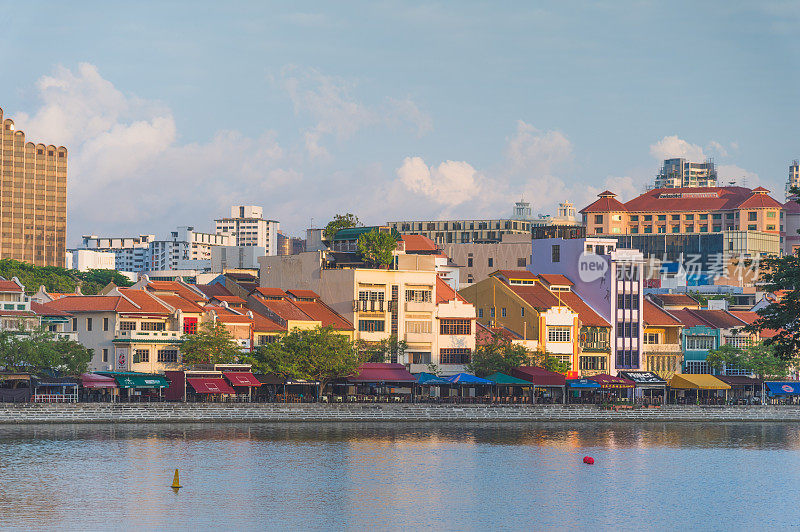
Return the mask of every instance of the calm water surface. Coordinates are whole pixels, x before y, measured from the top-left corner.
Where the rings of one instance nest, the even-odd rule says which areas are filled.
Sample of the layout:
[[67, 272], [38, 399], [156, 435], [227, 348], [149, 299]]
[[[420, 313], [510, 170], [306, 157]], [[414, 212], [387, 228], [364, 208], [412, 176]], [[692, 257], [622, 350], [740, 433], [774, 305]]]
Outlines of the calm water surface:
[[[267, 424], [184, 425], [99, 425], [0, 427], [0, 527], [31, 529], [334, 529], [394, 529], [503, 530], [565, 528], [750, 530], [800, 525], [800, 426], [792, 424], [542, 424], [528, 423], [455, 426], [430, 424], [319, 425]], [[180, 468], [183, 487], [177, 495], [168, 488], [175, 468]], [[596, 458], [594, 467], [581, 464], [584, 454]]]

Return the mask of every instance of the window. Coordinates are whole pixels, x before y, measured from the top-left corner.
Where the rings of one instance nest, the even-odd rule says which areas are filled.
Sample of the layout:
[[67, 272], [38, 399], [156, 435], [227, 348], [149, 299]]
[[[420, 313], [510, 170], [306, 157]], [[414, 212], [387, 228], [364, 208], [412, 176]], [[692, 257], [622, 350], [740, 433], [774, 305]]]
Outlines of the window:
[[709, 350], [714, 349], [714, 338], [710, 336], [688, 336], [686, 339], [686, 350]]
[[767, 211], [766, 213], [766, 217], [769, 218], [775, 218], [776, 216], [775, 211]]
[[602, 356], [580, 356], [579, 361], [579, 366], [580, 370], [601, 370], [601, 371], [606, 369], [606, 357]]
[[188, 318], [184, 318], [183, 331], [184, 334], [196, 334], [198, 325], [198, 318], [192, 318], [186, 317]]
[[483, 308], [479, 308], [478, 311], [478, 318], [483, 318], [484, 316]]
[[174, 349], [162, 349], [158, 351], [157, 358], [158, 362], [169, 363], [177, 363], [178, 359], [178, 350], [173, 348]]
[[423, 364], [427, 365], [431, 364], [431, 352], [410, 352], [412, 364]]
[[671, 220], [675, 221], [680, 220], [680, 215], [678, 214], [674, 214], [672, 215], [671, 216]]
[[103, 363], [108, 362], [108, 349], [104, 348], [102, 351], [102, 361], [105, 362]]
[[751, 224], [749, 225], [748, 226], [748, 231], [756, 231], [757, 229], [757, 225], [755, 224]]
[[774, 231], [776, 228], [776, 226], [774, 225], [766, 225], [766, 230], [769, 231]]
[[708, 218], [708, 214], [700, 214], [699, 217], [700, 220], [707, 220]]
[[470, 284], [474, 283], [474, 278], [472, 274], [468, 274], [467, 277], [467, 283]]
[[652, 221], [652, 215], [644, 215], [644, 221]]
[[440, 364], [469, 364], [471, 357], [471, 350], [467, 348], [444, 348], [440, 350]]
[[752, 346], [752, 339], [748, 336], [732, 336], [726, 338], [725, 341], [726, 344], [738, 348], [744, 348]]
[[73, 318], [72, 321], [72, 330], [73, 332], [77, 332], [78, 328], [78, 318]]
[[136, 322], [128, 321], [121, 321], [119, 324], [119, 330], [124, 331], [132, 331], [136, 330]]
[[504, 306], [502, 309], [501, 307], [501, 317], [507, 317], [507, 310]]
[[103, 331], [108, 331], [109, 329], [109, 318], [105, 317], [103, 319]]
[[86, 326], [86, 330], [88, 331], [92, 331], [92, 318], [87, 318], [86, 321], [87, 322]]
[[645, 333], [644, 336], [644, 343], [647, 344], [659, 344], [660, 342], [660, 335], [657, 333]]
[[594, 222], [597, 224], [602, 224], [603, 222], [603, 215], [595, 215], [594, 218]]
[[418, 321], [406, 321], [405, 323], [406, 333], [423, 334], [431, 332], [431, 321]]
[[277, 342], [281, 337], [278, 335], [261, 335], [257, 337], [257, 345], [265, 345]]
[[679, 233], [680, 231], [680, 226], [678, 225], [672, 225], [672, 233]]
[[165, 331], [165, 323], [161, 322], [141, 322], [141, 331]]
[[633, 222], [634, 222], [638, 221], [639, 217], [638, 215], [631, 215], [630, 217], [630, 221]]
[[385, 332], [385, 320], [359, 320], [359, 331], [364, 332]]
[[692, 214], [686, 214], [685, 216], [685, 220], [692, 220], [694, 219], [694, 215]]
[[494, 258], [490, 257], [488, 259], [488, 267], [493, 267], [493, 259]]
[[473, 259], [472, 257], [468, 257], [467, 262], [467, 267], [473, 267]]
[[517, 262], [517, 266], [523, 268], [527, 266], [527, 259], [525, 258], [518, 258]]
[[520, 307], [520, 313], [521, 317], [524, 317], [525, 315], [525, 309], [524, 307]]
[[551, 262], [556, 263], [560, 262], [560, 245], [552, 245], [551, 250]]
[[490, 316], [491, 318], [495, 318], [495, 307], [491, 307], [493, 308], [490, 308]]
[[149, 349], [134, 349], [133, 363], [149, 362]]
[[471, 320], [467, 319], [442, 319], [440, 322], [440, 334], [445, 335], [467, 335], [471, 334]]
[[757, 212], [755, 211], [750, 211], [752, 212], [748, 212], [748, 221], [757, 221]]
[[548, 336], [547, 339], [548, 342], [571, 342], [571, 327], [567, 326], [548, 326], [547, 329]]
[[706, 361], [686, 361], [685, 366], [684, 373], [691, 374], [711, 374], [710, 369]]
[[658, 215], [657, 218], [660, 221], [666, 221], [666, 215]]
[[432, 292], [429, 290], [406, 290], [406, 302], [431, 302], [431, 298]]

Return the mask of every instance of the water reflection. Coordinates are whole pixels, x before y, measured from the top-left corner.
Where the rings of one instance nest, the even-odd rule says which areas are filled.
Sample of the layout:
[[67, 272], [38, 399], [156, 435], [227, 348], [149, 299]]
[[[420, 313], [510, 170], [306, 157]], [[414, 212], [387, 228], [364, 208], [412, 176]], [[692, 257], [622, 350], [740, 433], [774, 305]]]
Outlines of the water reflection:
[[[661, 424], [546, 423], [505, 424], [245, 424], [0, 426], [0, 469], [3, 473], [0, 508], [4, 526], [62, 526], [70, 528], [138, 528], [394, 529], [398, 528], [499, 529], [585, 527], [648, 528], [740, 528], [782, 524], [795, 527], [800, 519], [794, 500], [800, 479], [800, 426], [780, 423]], [[183, 487], [177, 495], [168, 488], [175, 468], [180, 468]], [[579, 459], [586, 453], [596, 457], [596, 466], [584, 466]], [[780, 478], [781, 492], [773, 491], [775, 478]]]

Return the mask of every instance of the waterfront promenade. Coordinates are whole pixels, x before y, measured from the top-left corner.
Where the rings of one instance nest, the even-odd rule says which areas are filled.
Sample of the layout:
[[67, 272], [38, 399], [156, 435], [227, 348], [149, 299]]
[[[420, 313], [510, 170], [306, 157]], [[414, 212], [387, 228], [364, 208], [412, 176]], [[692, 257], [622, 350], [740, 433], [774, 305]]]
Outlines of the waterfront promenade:
[[595, 406], [571, 405], [510, 406], [405, 404], [399, 405], [372, 405], [272, 404], [224, 404], [129, 403], [27, 404], [0, 404], [0, 424], [69, 423], [165, 423], [188, 422], [196, 423], [245, 422], [396, 422], [419, 421], [454, 422], [544, 422], [548, 421], [679, 422], [746, 422], [773, 421], [800, 422], [800, 406], [667, 406], [660, 408], [649, 408], [618, 410], [605, 410]]

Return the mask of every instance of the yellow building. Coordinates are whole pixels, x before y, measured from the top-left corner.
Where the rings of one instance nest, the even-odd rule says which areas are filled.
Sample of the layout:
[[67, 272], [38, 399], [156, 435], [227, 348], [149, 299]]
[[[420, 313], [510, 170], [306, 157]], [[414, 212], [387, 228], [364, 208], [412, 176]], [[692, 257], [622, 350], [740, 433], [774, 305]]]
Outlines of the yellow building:
[[3, 117], [3, 112], [0, 108], [0, 257], [28, 262], [38, 266], [64, 266], [66, 247], [66, 205], [67, 151], [64, 147], [26, 142], [24, 133], [15, 129], [13, 120]]
[[655, 373], [667, 381], [674, 375], [680, 372], [683, 360], [681, 341], [682, 323], [662, 308], [645, 298], [643, 303], [644, 307], [644, 346], [645, 366], [646, 370]]

